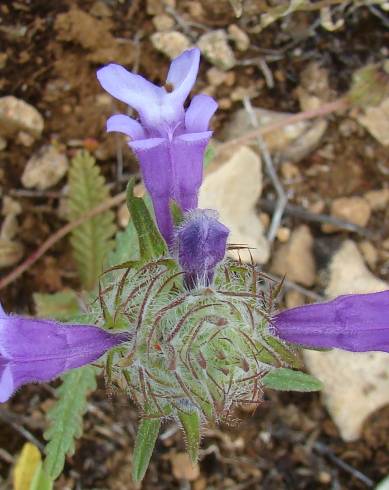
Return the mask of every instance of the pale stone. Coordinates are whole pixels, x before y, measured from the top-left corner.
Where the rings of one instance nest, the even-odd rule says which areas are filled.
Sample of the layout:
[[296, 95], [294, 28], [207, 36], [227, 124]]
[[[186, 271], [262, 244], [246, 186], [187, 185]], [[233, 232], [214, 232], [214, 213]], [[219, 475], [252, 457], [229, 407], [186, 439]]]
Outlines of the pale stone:
[[248, 50], [247, 49], [249, 48], [250, 44], [250, 39], [246, 32], [241, 29], [240, 27], [235, 24], [231, 24], [228, 28], [228, 32], [235, 45], [238, 50], [243, 52]]
[[303, 294], [301, 292], [294, 289], [292, 289], [286, 292], [285, 299], [286, 307], [288, 308], [292, 308], [303, 305], [305, 303], [305, 299]]
[[161, 32], [168, 31], [172, 30], [175, 24], [175, 23], [174, 19], [170, 16], [166, 14], [161, 14], [154, 16], [152, 21], [157, 31]]
[[186, 453], [176, 453], [171, 456], [172, 470], [174, 477], [178, 480], [195, 481], [200, 475], [200, 471], [199, 467], [197, 463], [193, 464], [190, 459], [189, 455]]
[[384, 188], [384, 189], [368, 191], [364, 196], [368, 202], [372, 210], [376, 211], [385, 209], [389, 203], [389, 188]]
[[168, 32], [157, 32], [151, 35], [151, 41], [153, 45], [156, 49], [164, 54], [172, 60], [181, 54], [190, 47], [191, 44], [189, 39], [185, 35], [178, 31], [172, 31]]
[[24, 252], [24, 248], [22, 244], [18, 242], [6, 239], [7, 238], [0, 238], [0, 268], [4, 268], [9, 267], [16, 264], [23, 256]]
[[[282, 161], [296, 162], [302, 159], [312, 152], [318, 145], [327, 128], [327, 122], [321, 119], [314, 121], [303, 121], [285, 126], [267, 133], [263, 137], [268, 149], [272, 153], [277, 153]], [[228, 140], [240, 137], [253, 130], [253, 128], [246, 110], [241, 108], [232, 115], [230, 123], [226, 124], [223, 130], [222, 136], [224, 140]], [[257, 119], [258, 127], [265, 126], [276, 123], [290, 116], [290, 113], [277, 112], [259, 108], [254, 108], [254, 113]]]
[[229, 70], [234, 66], [236, 62], [234, 54], [228, 43], [227, 35], [225, 31], [220, 29], [220, 30], [211, 31], [206, 33], [201, 36], [198, 42], [198, 46], [202, 53], [208, 61], [217, 67], [223, 70]]
[[[311, 373], [324, 382], [323, 399], [325, 404], [344, 440], [351, 441], [359, 438], [363, 423], [370, 414], [389, 403], [389, 354], [379, 352], [355, 353], [335, 349], [328, 352], [305, 351], [304, 355], [307, 366]], [[376, 292], [388, 289], [389, 285], [376, 277], [366, 268], [363, 259], [354, 242], [347, 240], [334, 256], [329, 267], [330, 280], [326, 290], [326, 294], [330, 299], [343, 294]]]
[[370, 241], [366, 240], [365, 240], [360, 243], [359, 244], [359, 248], [367, 265], [372, 269], [376, 266], [378, 259], [378, 252], [375, 246]]
[[215, 67], [211, 67], [208, 71], [207, 69], [206, 75], [207, 79], [211, 86], [216, 87], [220, 86], [221, 85], [225, 82], [227, 78], [227, 74], [226, 72]]
[[364, 126], [382, 145], [387, 146], [389, 145], [389, 97], [387, 97], [377, 106], [372, 106], [365, 109], [364, 113], [357, 116], [358, 122]]
[[369, 220], [371, 212], [370, 206], [368, 201], [361, 197], [344, 197], [342, 198], [334, 199], [331, 205], [331, 215], [338, 218], [351, 222], [362, 227], [366, 226]]
[[47, 189], [55, 185], [64, 177], [67, 172], [69, 164], [66, 155], [58, 151], [54, 145], [47, 145], [43, 147], [29, 159], [22, 175], [21, 180], [24, 187], [29, 188], [35, 188], [41, 190]]
[[44, 127], [44, 120], [40, 113], [31, 105], [24, 101], [13, 96], [0, 97], [0, 135], [6, 138], [14, 136], [16, 134], [20, 131], [25, 131], [35, 138], [39, 138], [40, 137]]
[[293, 231], [288, 243], [280, 246], [274, 256], [271, 267], [271, 271], [281, 276], [285, 275], [290, 280], [309, 287], [314, 284], [316, 275], [316, 268], [312, 250], [313, 244], [313, 238], [308, 226], [302, 225]]
[[[201, 187], [199, 197], [199, 208], [205, 208], [216, 209], [220, 215], [220, 221], [230, 229], [229, 244], [242, 244], [253, 248], [250, 251], [254, 260], [259, 263], [266, 263], [269, 257], [269, 245], [263, 233], [263, 227], [255, 209], [256, 203], [262, 192], [262, 176], [261, 161], [257, 154], [248, 147], [242, 146], [227, 154], [221, 152], [212, 163]], [[240, 250], [241, 260], [250, 261], [250, 254], [244, 250]], [[231, 252], [235, 258], [237, 253]]]
[[285, 227], [280, 227], [277, 231], [277, 235], [276, 233], [277, 238], [280, 242], [284, 243], [288, 241], [290, 237], [291, 231], [289, 228]]
[[301, 174], [299, 168], [294, 164], [290, 162], [284, 162], [281, 167], [281, 174], [284, 179], [288, 181], [296, 180], [301, 178]]

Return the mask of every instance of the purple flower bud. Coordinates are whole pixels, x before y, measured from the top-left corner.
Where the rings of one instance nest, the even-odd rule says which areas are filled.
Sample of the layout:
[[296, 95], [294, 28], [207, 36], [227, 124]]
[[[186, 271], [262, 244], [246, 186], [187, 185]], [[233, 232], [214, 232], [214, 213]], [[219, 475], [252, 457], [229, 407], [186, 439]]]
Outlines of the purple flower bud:
[[175, 200], [185, 212], [197, 207], [198, 191], [202, 181], [204, 151], [213, 132], [208, 131], [209, 122], [217, 107], [215, 100], [208, 95], [198, 95], [193, 98], [188, 108], [184, 111], [184, 103], [195, 82], [199, 66], [200, 52], [196, 47], [183, 53], [173, 61], [170, 67], [165, 87], [156, 86], [142, 77], [129, 72], [119, 65], [111, 64], [97, 71], [97, 77], [103, 88], [113, 96], [128, 104], [138, 112], [140, 122], [125, 115], [115, 115], [107, 120], [107, 131], [122, 132], [131, 138], [129, 145], [138, 158], [145, 185], [152, 199], [158, 226], [167, 243], [171, 246], [173, 238], [173, 226], [169, 203], [171, 199]]
[[287, 341], [309, 347], [318, 348], [337, 348], [355, 352], [376, 351], [389, 352], [389, 291], [369, 294], [353, 294], [341, 296], [329, 302], [303, 306], [286, 310], [276, 315], [274, 319], [275, 333], [281, 338]]
[[229, 233], [229, 229], [217, 220], [218, 216], [217, 212], [212, 210], [202, 210], [198, 209], [186, 214], [184, 221], [176, 233], [176, 237], [175, 244], [179, 262], [185, 274], [186, 285], [190, 288], [192, 288], [199, 284], [206, 285], [211, 283], [216, 265], [224, 258], [226, 250], [226, 244]]
[[32, 382], [44, 382], [49, 381], [70, 369], [76, 368], [95, 361], [111, 348], [127, 340], [128, 336], [124, 333], [114, 334], [94, 326], [84, 325], [61, 324], [54, 321], [29, 318], [13, 315], [6, 315], [0, 304], [0, 402], [6, 402], [20, 386]]

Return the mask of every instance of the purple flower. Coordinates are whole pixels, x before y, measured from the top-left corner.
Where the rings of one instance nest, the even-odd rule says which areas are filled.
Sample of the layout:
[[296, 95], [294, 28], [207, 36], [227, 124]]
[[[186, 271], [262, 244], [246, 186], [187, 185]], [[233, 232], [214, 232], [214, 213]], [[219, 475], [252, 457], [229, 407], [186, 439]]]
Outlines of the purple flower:
[[122, 333], [112, 334], [95, 326], [83, 325], [66, 325], [51, 321], [5, 314], [0, 304], [0, 402], [6, 402], [18, 388], [26, 383], [49, 381], [70, 369], [76, 368], [95, 361], [111, 348], [128, 339], [127, 335]]
[[210, 210], [203, 210], [197, 209], [186, 214], [184, 221], [176, 233], [175, 245], [180, 265], [185, 272], [185, 280], [186, 284], [189, 288], [193, 288], [198, 284], [207, 285], [211, 283], [216, 265], [223, 259], [225, 255], [227, 238], [229, 234], [229, 229], [217, 220], [218, 215], [216, 211]]
[[326, 348], [338, 348], [355, 352], [374, 351], [380, 351], [389, 352], [389, 291], [367, 294], [344, 295], [326, 303], [314, 304], [293, 308], [277, 314], [274, 319], [275, 333], [281, 338], [287, 341], [309, 347]]
[[193, 98], [188, 108], [184, 110], [184, 103], [195, 82], [199, 67], [200, 51], [194, 48], [183, 53], [172, 62], [167, 77], [165, 87], [157, 86], [138, 75], [129, 72], [120, 65], [111, 64], [98, 70], [97, 77], [103, 88], [113, 96], [126, 103], [138, 112], [140, 122], [126, 115], [114, 115], [107, 120], [107, 131], [116, 131], [128, 135], [131, 139], [129, 145], [138, 158], [145, 185], [152, 199], [158, 225], [161, 232], [170, 247], [173, 239], [173, 225], [169, 205], [170, 199], [174, 200], [186, 211], [197, 207], [198, 192], [203, 176], [203, 158], [205, 149], [212, 134], [209, 130], [209, 122], [217, 107], [215, 100], [208, 95], [198, 95]]

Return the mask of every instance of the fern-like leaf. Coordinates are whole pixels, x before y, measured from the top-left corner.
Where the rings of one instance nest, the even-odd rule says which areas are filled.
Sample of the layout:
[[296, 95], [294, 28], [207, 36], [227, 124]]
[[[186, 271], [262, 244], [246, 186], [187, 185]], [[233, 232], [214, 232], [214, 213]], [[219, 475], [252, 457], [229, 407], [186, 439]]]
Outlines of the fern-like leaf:
[[44, 464], [44, 469], [51, 479], [55, 479], [60, 475], [63, 469], [66, 455], [73, 455], [75, 448], [75, 439], [82, 435], [82, 419], [87, 407], [87, 397], [90, 392], [96, 389], [96, 368], [91, 366], [86, 366], [81, 368], [73, 370], [63, 376], [63, 382], [56, 392], [58, 399], [54, 406], [49, 410], [48, 415], [51, 425], [44, 435], [45, 439], [49, 441], [45, 448], [46, 458]]
[[[114, 215], [111, 211], [106, 211], [87, 221], [75, 229], [71, 235], [71, 242], [74, 258], [77, 264], [80, 277], [83, 287], [87, 290], [92, 290], [95, 286], [98, 278], [102, 271], [104, 259], [113, 246], [112, 238], [116, 230]], [[108, 188], [93, 157], [86, 150], [78, 153], [72, 161], [69, 173], [69, 219], [74, 220], [103, 202], [109, 197]]]

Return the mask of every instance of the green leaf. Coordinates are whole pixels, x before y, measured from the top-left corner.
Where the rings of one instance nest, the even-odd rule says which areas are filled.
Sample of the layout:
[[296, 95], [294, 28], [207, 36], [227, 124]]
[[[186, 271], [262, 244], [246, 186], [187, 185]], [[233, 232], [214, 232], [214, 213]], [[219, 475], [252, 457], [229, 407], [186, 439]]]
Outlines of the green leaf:
[[321, 381], [312, 376], [302, 372], [284, 368], [278, 368], [268, 373], [262, 380], [263, 384], [268, 388], [283, 391], [298, 391], [303, 392], [318, 391], [322, 389], [323, 385]]
[[167, 253], [167, 247], [165, 242], [159, 232], [152, 216], [143, 199], [138, 197], [134, 196], [133, 191], [135, 179], [131, 179], [128, 184], [127, 189], [127, 205], [138, 236], [140, 257], [141, 261], [148, 261], [163, 256]]
[[[99, 276], [102, 272], [103, 262], [108, 252], [112, 249], [113, 243], [112, 238], [116, 230], [114, 215], [111, 211], [106, 211], [88, 220], [73, 230], [70, 239], [73, 250], [74, 258], [76, 262], [83, 287], [87, 290], [92, 290], [96, 284]], [[71, 163], [69, 174], [69, 220], [76, 220], [83, 214], [94, 208], [109, 198], [108, 188], [93, 157], [86, 150], [78, 153]]]
[[56, 479], [61, 473], [63, 469], [66, 455], [70, 455], [74, 453], [75, 447], [75, 439], [82, 435], [82, 417], [86, 410], [87, 406], [87, 395], [96, 388], [96, 379], [97, 368], [90, 366], [86, 366], [71, 371], [63, 376], [63, 383], [56, 391], [58, 399], [54, 406], [49, 410], [48, 415], [51, 425], [44, 435], [45, 439], [49, 441], [45, 448], [46, 458], [44, 464], [44, 468], [47, 473], [52, 479]]
[[188, 453], [193, 463], [196, 463], [198, 458], [198, 454], [201, 436], [200, 433], [200, 418], [198, 412], [194, 412], [196, 411], [190, 413], [182, 412], [179, 413], [179, 418], [185, 433], [186, 439], [186, 445]]
[[211, 164], [213, 160], [216, 155], [216, 153], [215, 149], [212, 145], [208, 145], [205, 151], [204, 160], [204, 165], [203, 163], [204, 169], [207, 169], [210, 164]]
[[150, 419], [144, 419], [140, 422], [135, 443], [132, 467], [132, 474], [134, 482], [140, 482], [143, 478], [148, 467], [161, 425], [161, 418], [152, 418]]
[[389, 490], [389, 476], [386, 477], [378, 483], [374, 490]]
[[44, 470], [42, 465], [44, 464], [40, 463], [36, 470], [30, 485], [29, 490], [52, 490], [53, 488], [54, 481], [50, 478], [48, 476]]
[[52, 294], [38, 293], [34, 293], [33, 296], [37, 316], [45, 318], [52, 318], [61, 321], [65, 321], [78, 315], [80, 311], [78, 299], [76, 292], [69, 289]]

